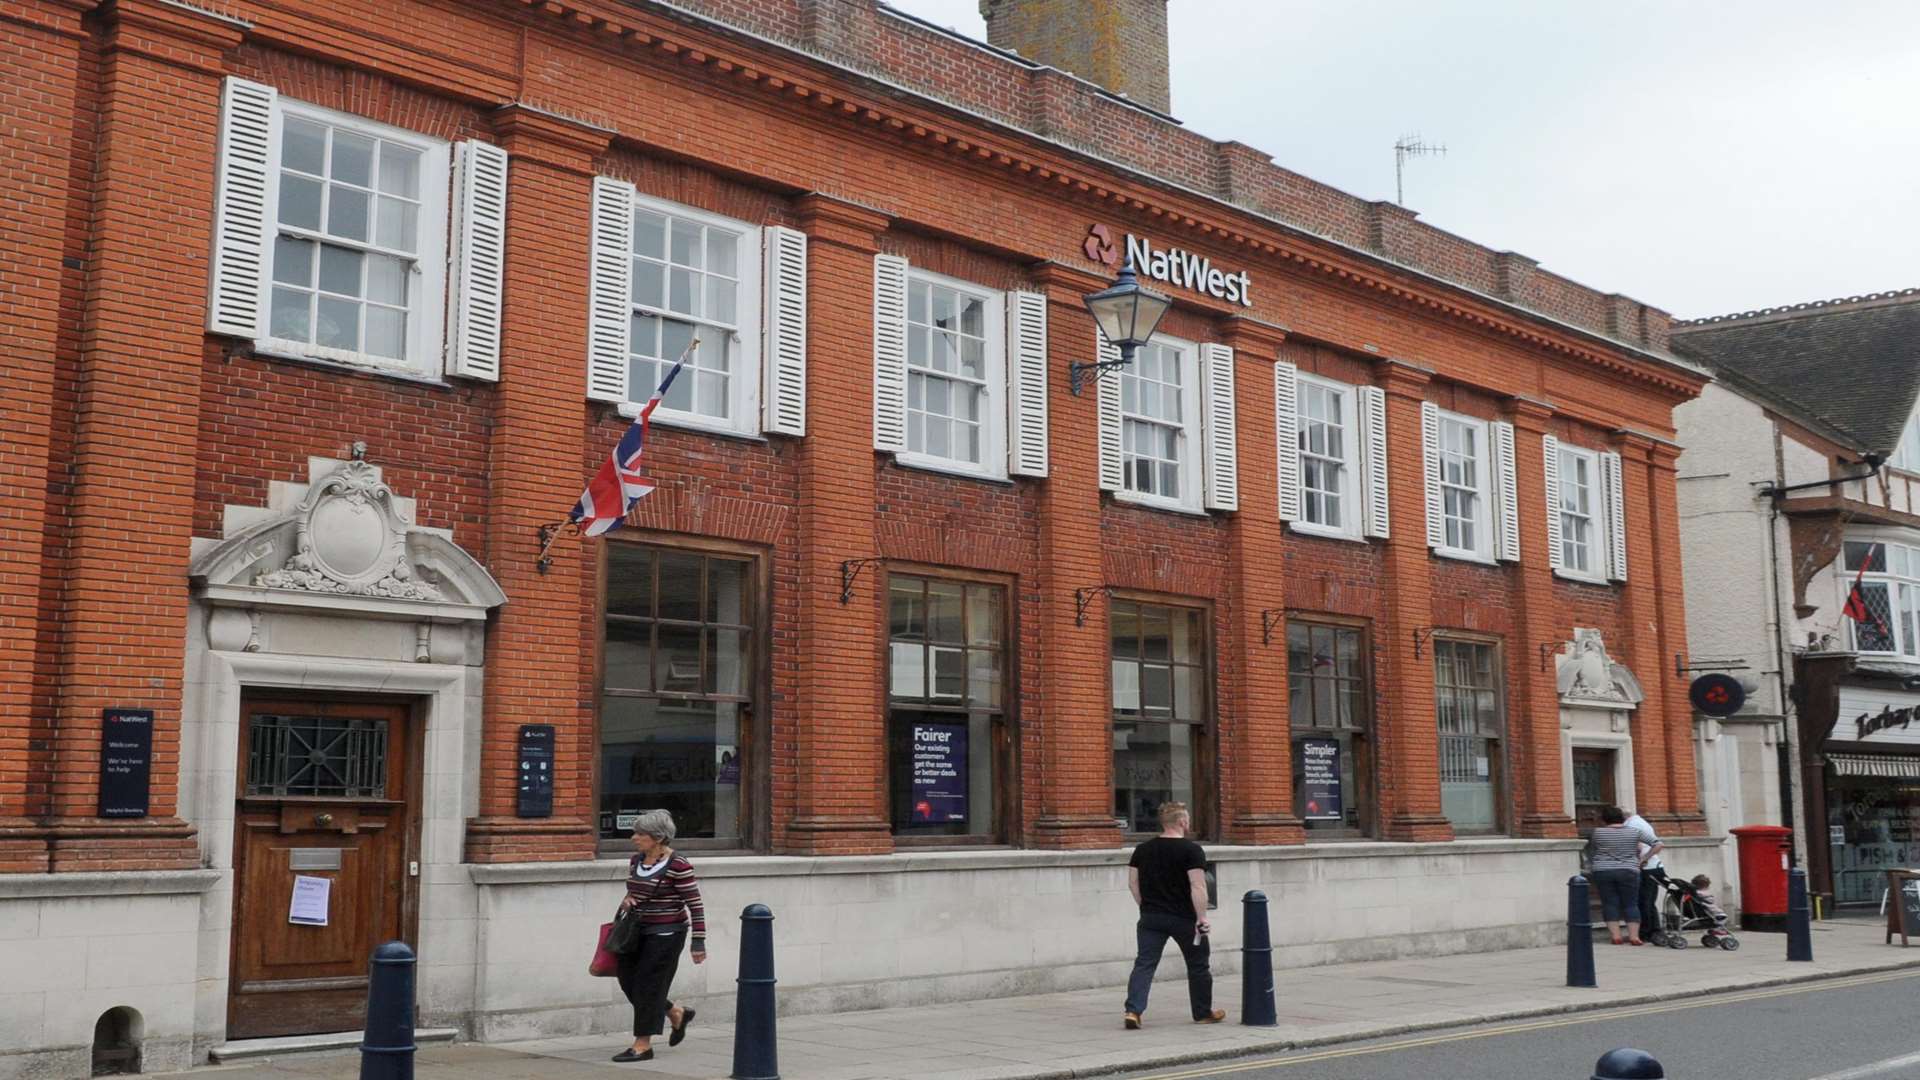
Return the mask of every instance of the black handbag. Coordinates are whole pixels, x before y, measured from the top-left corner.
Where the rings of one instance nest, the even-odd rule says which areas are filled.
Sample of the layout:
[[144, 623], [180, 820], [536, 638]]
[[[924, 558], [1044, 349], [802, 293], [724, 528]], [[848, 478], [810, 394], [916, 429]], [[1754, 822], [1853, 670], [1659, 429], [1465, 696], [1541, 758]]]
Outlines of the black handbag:
[[644, 933], [642, 920], [634, 910], [622, 909], [615, 916], [612, 929], [606, 943], [607, 950], [617, 955], [631, 955], [639, 950]]

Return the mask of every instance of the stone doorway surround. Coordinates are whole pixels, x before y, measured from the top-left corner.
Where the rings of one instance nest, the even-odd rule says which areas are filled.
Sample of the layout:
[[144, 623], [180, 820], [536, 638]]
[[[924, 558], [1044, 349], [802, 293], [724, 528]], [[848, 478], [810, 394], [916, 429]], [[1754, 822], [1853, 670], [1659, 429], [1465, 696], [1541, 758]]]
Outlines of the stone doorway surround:
[[193, 995], [195, 1057], [224, 1040], [233, 908], [233, 814], [242, 763], [237, 760], [242, 694], [251, 689], [409, 698], [425, 728], [421, 773], [420, 894], [418, 1000], [422, 1015], [465, 1011], [473, 986], [473, 889], [462, 865], [463, 823], [476, 809], [486, 619], [507, 598], [487, 570], [444, 531], [414, 525], [414, 501], [394, 494], [358, 443], [352, 460], [311, 458], [308, 484], [271, 483], [267, 508], [227, 506], [222, 540], [195, 539], [191, 567], [192, 601], [182, 713], [181, 813], [197, 827], [205, 866], [220, 876], [203, 900]]
[[1630, 717], [1645, 696], [1633, 671], [1610, 658], [1601, 631], [1593, 628], [1575, 628], [1572, 638], [1555, 657], [1559, 700], [1561, 758], [1565, 813], [1574, 814], [1573, 752], [1574, 748], [1614, 750], [1614, 791], [1624, 807], [1632, 808], [1636, 799]]

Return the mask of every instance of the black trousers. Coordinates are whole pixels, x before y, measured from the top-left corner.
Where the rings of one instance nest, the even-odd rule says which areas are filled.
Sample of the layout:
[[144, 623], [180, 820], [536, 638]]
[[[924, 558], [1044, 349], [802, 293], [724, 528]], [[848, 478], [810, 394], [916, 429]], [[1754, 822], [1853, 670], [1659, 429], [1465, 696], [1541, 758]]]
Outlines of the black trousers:
[[1649, 926], [1655, 931], [1664, 932], [1661, 901], [1662, 891], [1661, 883], [1668, 878], [1663, 868], [1657, 867], [1650, 868], [1644, 867], [1640, 870], [1639, 889], [1639, 901], [1644, 937]]
[[1193, 1019], [1206, 1019], [1212, 1012], [1212, 980], [1209, 963], [1210, 946], [1208, 937], [1200, 937], [1195, 945], [1196, 920], [1143, 911], [1137, 924], [1137, 956], [1129, 981], [1125, 1010], [1139, 1015], [1145, 1012], [1154, 975], [1168, 939], [1172, 938], [1179, 947], [1186, 964], [1190, 1003]]
[[636, 1038], [656, 1036], [663, 1032], [665, 1017], [673, 1006], [668, 996], [688, 934], [685, 929], [669, 935], [644, 935], [637, 951], [619, 956], [617, 981], [634, 1010], [633, 1032]]

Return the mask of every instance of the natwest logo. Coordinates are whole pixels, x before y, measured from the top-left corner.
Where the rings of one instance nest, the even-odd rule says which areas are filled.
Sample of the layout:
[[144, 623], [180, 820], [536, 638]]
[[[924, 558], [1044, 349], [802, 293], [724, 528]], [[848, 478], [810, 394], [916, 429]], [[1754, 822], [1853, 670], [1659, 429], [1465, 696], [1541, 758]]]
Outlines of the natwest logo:
[[1156, 248], [1150, 239], [1129, 234], [1126, 238], [1126, 253], [1139, 275], [1199, 292], [1246, 307], [1252, 307], [1249, 276], [1245, 271], [1227, 272], [1215, 267], [1209, 258], [1177, 248]]
[[1104, 265], [1111, 270], [1116, 270], [1120, 267], [1119, 250], [1106, 226], [1096, 223], [1089, 228], [1087, 237], [1083, 245], [1083, 251], [1089, 260]]

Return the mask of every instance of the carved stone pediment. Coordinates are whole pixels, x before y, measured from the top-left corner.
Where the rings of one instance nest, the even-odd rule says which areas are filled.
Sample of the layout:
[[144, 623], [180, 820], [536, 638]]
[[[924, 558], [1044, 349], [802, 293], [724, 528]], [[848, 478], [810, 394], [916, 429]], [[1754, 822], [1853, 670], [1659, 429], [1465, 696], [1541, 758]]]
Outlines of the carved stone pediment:
[[1557, 689], [1563, 704], [1630, 710], [1644, 700], [1644, 693], [1635, 675], [1625, 665], [1615, 662], [1608, 653], [1601, 632], [1594, 628], [1576, 628], [1572, 639], [1556, 657]]
[[478, 618], [507, 599], [489, 573], [443, 531], [422, 528], [412, 523], [411, 501], [395, 495], [371, 462], [316, 459], [311, 466], [315, 478], [308, 485], [275, 485], [269, 508], [230, 508], [228, 537], [198, 553], [189, 573], [201, 593], [259, 602], [275, 596], [308, 596], [307, 607], [331, 597], [354, 607], [396, 601], [444, 609], [453, 618]]

